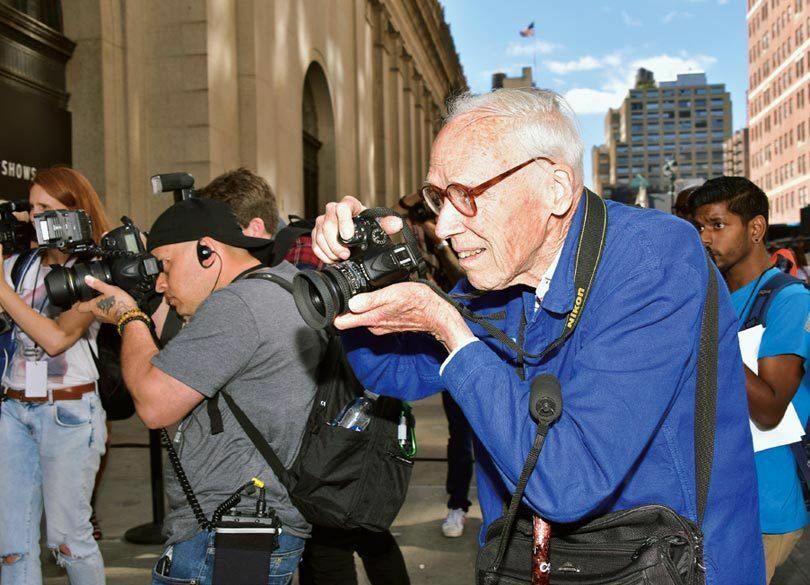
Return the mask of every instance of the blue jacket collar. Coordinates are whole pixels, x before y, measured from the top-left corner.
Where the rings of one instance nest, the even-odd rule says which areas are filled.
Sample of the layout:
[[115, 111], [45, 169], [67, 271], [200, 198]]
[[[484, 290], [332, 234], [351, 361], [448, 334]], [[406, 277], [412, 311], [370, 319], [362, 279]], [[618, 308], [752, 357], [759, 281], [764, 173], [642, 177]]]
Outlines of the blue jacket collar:
[[568, 233], [565, 239], [559, 261], [548, 290], [541, 304], [542, 309], [552, 313], [563, 314], [570, 312], [573, 308], [575, 293], [574, 289], [575, 259], [577, 244], [583, 226], [584, 214], [584, 190], [581, 195], [577, 209]]

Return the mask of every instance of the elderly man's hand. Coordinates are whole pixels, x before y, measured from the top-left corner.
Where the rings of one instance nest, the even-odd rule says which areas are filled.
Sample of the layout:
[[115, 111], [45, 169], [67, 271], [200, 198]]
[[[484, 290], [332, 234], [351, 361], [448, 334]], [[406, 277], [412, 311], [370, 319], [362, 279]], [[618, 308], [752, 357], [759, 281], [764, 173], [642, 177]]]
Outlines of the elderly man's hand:
[[92, 313], [98, 321], [108, 323], [117, 324], [122, 314], [129, 310], [138, 308], [136, 303], [129, 294], [117, 287], [105, 283], [88, 275], [84, 282], [90, 287], [102, 294], [90, 300], [75, 305], [80, 313]]
[[397, 332], [425, 332], [431, 334], [451, 351], [463, 341], [474, 336], [459, 313], [448, 303], [437, 295], [425, 284], [410, 282], [405, 282], [391, 285], [370, 293], [359, 294], [349, 300], [350, 312], [335, 318], [334, 325], [339, 329], [347, 329], [364, 326], [377, 336]]
[[[323, 215], [318, 216], [315, 227], [312, 233], [312, 243], [313, 251], [319, 259], [328, 264], [348, 259], [350, 255], [350, 249], [342, 244], [338, 238], [338, 234], [348, 240], [354, 233], [354, 225], [352, 219], [367, 208], [357, 199], [348, 195], [339, 202], [332, 202], [327, 204]], [[402, 228], [402, 220], [397, 217], [387, 217], [380, 220], [380, 225], [389, 235], [399, 232]]]

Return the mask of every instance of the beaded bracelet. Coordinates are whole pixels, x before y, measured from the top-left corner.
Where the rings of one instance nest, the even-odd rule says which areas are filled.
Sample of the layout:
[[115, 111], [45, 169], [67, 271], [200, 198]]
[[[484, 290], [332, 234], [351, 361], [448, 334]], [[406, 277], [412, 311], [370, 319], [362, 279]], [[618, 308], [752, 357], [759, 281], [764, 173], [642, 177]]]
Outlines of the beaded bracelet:
[[152, 319], [145, 313], [136, 308], [137, 309], [131, 309], [125, 312], [120, 316], [117, 324], [117, 328], [119, 335], [123, 335], [123, 328], [129, 323], [133, 321], [141, 321], [149, 327], [152, 328]]

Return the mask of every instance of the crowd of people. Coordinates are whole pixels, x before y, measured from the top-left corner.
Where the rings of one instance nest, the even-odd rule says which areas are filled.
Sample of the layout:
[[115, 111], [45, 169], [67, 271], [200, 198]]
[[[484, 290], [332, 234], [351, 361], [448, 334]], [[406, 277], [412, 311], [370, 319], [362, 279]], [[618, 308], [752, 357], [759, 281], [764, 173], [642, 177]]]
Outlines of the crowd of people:
[[[805, 428], [810, 414], [810, 301], [803, 248], [793, 259], [793, 279], [777, 267], [767, 247], [768, 197], [744, 177], [718, 177], [678, 197], [676, 216], [600, 200], [583, 185], [583, 141], [563, 98], [546, 90], [498, 90], [487, 94], [457, 96], [433, 145], [426, 182], [419, 192], [403, 197], [379, 225], [393, 237], [409, 222], [428, 270], [428, 280], [400, 282], [352, 296], [334, 324], [355, 374], [369, 392], [412, 401], [440, 392], [448, 421], [447, 515], [440, 529], [450, 539], [463, 534], [474, 466], [483, 521], [480, 545], [517, 490], [524, 490], [519, 514], [558, 530], [646, 505], [664, 505], [700, 535], [693, 565], [681, 569], [712, 585], [767, 584], [798, 542], [809, 519], [800, 474], [801, 452], [789, 443], [759, 450], [751, 432], [766, 434], [790, 414]], [[40, 584], [40, 522], [44, 511], [45, 542], [74, 585], [105, 584], [103, 559], [94, 534], [92, 500], [109, 430], [96, 388], [96, 338], [101, 323], [115, 326], [121, 338], [120, 366], [139, 418], [150, 428], [178, 427], [169, 444], [167, 544], [152, 572], [152, 582], [221, 585], [226, 564], [211, 521], [224, 502], [237, 516], [267, 507], [282, 527], [269, 547], [247, 546], [265, 553], [261, 582], [286, 585], [300, 567], [301, 584], [356, 584], [355, 552], [373, 584], [410, 583], [401, 550], [389, 531], [314, 525], [306, 519], [230, 404], [237, 403], [286, 469], [296, 458], [319, 384], [319, 365], [325, 358], [329, 335], [306, 325], [288, 291], [276, 282], [293, 280], [299, 268], [321, 268], [349, 259], [355, 218], [367, 208], [352, 196], [328, 204], [311, 231], [283, 241], [276, 198], [266, 181], [245, 168], [227, 172], [160, 215], [148, 231], [145, 248], [161, 267], [153, 288], [161, 301], [147, 308], [128, 291], [90, 276], [84, 282], [99, 295], [63, 310], [49, 303], [44, 278], [58, 266], [69, 266], [84, 259], [52, 248], [6, 255], [0, 280], [0, 305], [12, 320], [14, 345], [2, 378], [0, 437], [5, 455], [0, 471], [0, 584]], [[31, 212], [83, 209], [90, 215], [96, 242], [109, 227], [99, 197], [85, 177], [65, 166], [39, 171], [30, 188]], [[564, 403], [530, 475], [520, 478], [528, 455], [536, 451], [535, 381], [550, 374], [560, 383]], [[707, 420], [696, 414], [696, 398], [709, 370], [712, 400]], [[229, 500], [251, 485], [261, 496]], [[757, 334], [752, 359], [740, 344]], [[594, 269], [582, 277], [588, 254]], [[555, 571], [553, 544], [547, 570]]]

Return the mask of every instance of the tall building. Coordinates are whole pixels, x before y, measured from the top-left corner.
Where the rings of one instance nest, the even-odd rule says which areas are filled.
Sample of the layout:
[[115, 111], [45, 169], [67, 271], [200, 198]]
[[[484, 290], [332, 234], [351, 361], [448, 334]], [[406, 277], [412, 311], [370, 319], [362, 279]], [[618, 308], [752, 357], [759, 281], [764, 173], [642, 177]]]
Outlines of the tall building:
[[522, 70], [521, 76], [509, 77], [504, 72], [497, 72], [492, 75], [492, 89], [496, 89], [505, 88], [509, 89], [530, 87], [534, 86], [531, 67], [523, 67]]
[[369, 205], [389, 203], [419, 187], [426, 173], [431, 142], [439, 128], [447, 96], [468, 86], [439, 0], [148, 0], [110, 2], [95, 0], [0, 1], [0, 157], [1, 196], [26, 196], [32, 168], [68, 162], [87, 175], [100, 194], [111, 219], [126, 214], [145, 229], [173, 198], [150, 194], [148, 177], [159, 172], [190, 171], [199, 187], [226, 170], [245, 165], [266, 178], [277, 194], [283, 213], [314, 215], [325, 203], [352, 193]]
[[794, 223], [800, 221], [800, 210], [810, 203], [810, 143], [808, 139], [810, 128], [810, 12], [807, 0], [747, 0], [748, 51], [749, 63], [748, 124], [750, 137], [751, 179], [769, 195], [771, 223]]
[[[723, 143], [731, 134], [731, 99], [723, 84], [709, 84], [704, 73], [679, 74], [676, 80], [656, 83], [652, 73], [646, 70], [638, 70], [635, 87], [631, 89], [618, 110], [610, 109], [605, 118], [605, 143], [609, 165], [609, 184], [601, 188], [611, 191], [628, 186], [640, 176], [649, 182], [649, 193], [667, 192], [671, 179], [665, 172], [665, 162], [677, 161], [678, 179], [706, 179], [723, 173]], [[599, 184], [601, 171], [594, 166], [594, 184]]]
[[743, 128], [733, 133], [731, 137], [724, 142], [724, 149], [723, 174], [729, 176], [740, 176], [750, 178], [749, 133], [748, 128]]

